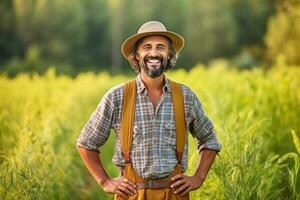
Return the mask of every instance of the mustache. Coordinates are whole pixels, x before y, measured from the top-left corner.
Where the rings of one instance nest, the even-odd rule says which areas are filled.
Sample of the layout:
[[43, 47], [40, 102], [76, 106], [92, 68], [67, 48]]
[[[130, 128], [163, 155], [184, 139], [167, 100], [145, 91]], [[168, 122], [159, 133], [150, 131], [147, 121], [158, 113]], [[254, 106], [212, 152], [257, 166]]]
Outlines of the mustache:
[[146, 61], [150, 60], [151, 59], [156, 59], [160, 61], [161, 63], [163, 60], [163, 56], [159, 55], [153, 56], [146, 55], [144, 59]]

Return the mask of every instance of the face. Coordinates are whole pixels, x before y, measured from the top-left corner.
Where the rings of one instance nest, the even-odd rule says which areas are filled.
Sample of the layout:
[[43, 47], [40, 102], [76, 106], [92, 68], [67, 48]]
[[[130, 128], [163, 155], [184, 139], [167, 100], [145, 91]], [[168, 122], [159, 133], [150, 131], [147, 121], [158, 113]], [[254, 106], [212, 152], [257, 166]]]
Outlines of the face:
[[160, 76], [164, 71], [167, 65], [169, 57], [168, 39], [163, 36], [151, 36], [144, 38], [137, 48], [137, 51], [136, 58], [140, 67], [145, 73], [148, 77], [152, 78], [156, 78]]

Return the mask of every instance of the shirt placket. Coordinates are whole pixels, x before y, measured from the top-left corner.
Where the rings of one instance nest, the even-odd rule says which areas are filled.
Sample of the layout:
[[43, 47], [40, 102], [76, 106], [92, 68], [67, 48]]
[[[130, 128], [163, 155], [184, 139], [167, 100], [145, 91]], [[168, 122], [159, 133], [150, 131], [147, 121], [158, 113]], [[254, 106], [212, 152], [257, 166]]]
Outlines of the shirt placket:
[[[149, 123], [153, 123], [151, 125], [152, 130], [151, 139], [153, 147], [157, 146], [159, 143], [159, 136], [160, 124], [161, 124], [159, 115], [161, 114], [159, 111], [163, 103], [165, 98], [165, 94], [163, 92], [163, 94], [160, 98], [154, 111], [153, 105], [150, 99], [147, 94], [147, 93], [146, 89], [144, 92], [144, 96], [146, 100], [147, 104], [151, 109], [148, 110], [151, 110], [151, 120], [153, 121]], [[158, 155], [158, 153], [157, 151], [156, 153], [157, 149], [154, 153]], [[156, 149], [155, 147], [154, 149]]]

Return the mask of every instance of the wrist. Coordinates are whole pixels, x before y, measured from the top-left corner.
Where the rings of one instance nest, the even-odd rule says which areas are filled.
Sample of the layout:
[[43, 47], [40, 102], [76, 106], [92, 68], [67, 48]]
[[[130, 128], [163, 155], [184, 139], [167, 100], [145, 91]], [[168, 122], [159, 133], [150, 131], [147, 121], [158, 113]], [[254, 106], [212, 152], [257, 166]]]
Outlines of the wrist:
[[98, 179], [98, 183], [102, 188], [104, 186], [105, 182], [106, 182], [111, 179], [108, 177], [103, 177], [105, 178], [100, 178]]
[[205, 176], [200, 175], [196, 174], [195, 173], [193, 177], [197, 180], [196, 181], [199, 183], [203, 183], [205, 179]]

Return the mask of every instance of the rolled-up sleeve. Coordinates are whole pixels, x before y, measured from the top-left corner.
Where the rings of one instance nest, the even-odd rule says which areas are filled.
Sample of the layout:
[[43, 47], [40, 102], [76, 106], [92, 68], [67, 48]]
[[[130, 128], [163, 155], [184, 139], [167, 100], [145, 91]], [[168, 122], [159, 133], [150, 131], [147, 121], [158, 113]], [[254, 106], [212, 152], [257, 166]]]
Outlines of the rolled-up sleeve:
[[112, 94], [109, 90], [102, 98], [97, 107], [81, 130], [80, 134], [77, 140], [76, 141], [76, 146], [82, 147], [93, 151], [100, 152], [99, 149], [107, 140], [109, 137], [113, 121], [113, 110], [114, 112], [113, 96]]
[[189, 130], [192, 135], [197, 138], [199, 151], [201, 151], [204, 149], [209, 149], [214, 150], [218, 152], [221, 150], [221, 144], [218, 140], [216, 136], [216, 133], [213, 126], [213, 122], [207, 117], [202, 107], [202, 105], [196, 95], [194, 93], [190, 115], [191, 118], [189, 126]]

